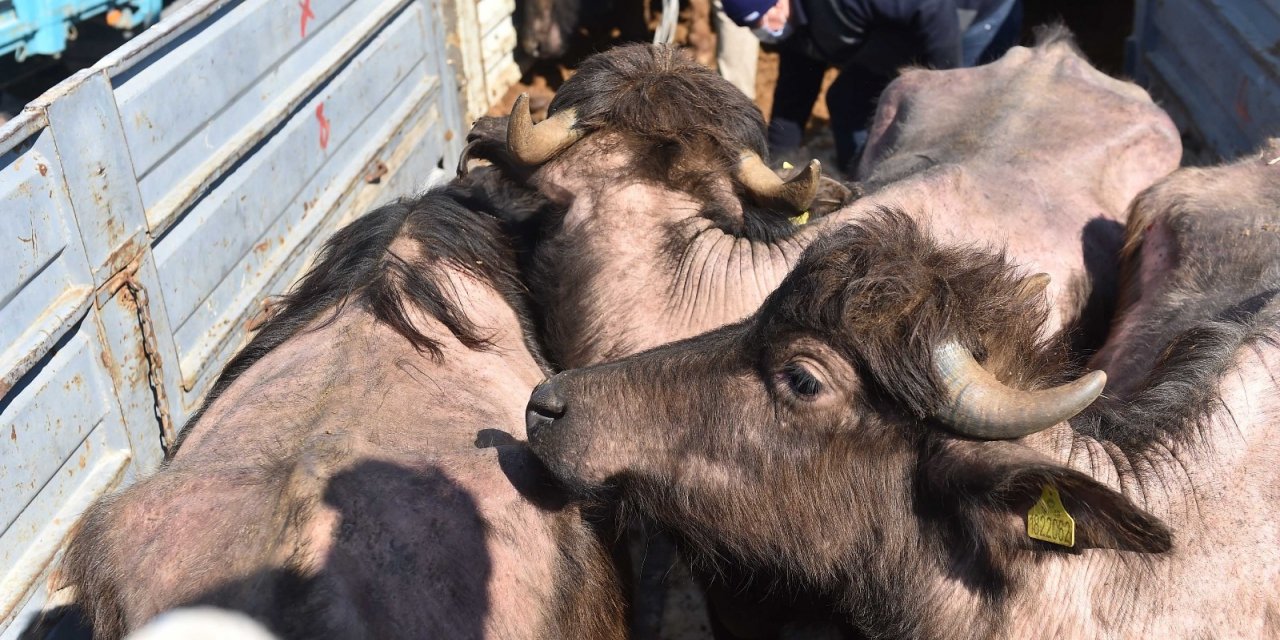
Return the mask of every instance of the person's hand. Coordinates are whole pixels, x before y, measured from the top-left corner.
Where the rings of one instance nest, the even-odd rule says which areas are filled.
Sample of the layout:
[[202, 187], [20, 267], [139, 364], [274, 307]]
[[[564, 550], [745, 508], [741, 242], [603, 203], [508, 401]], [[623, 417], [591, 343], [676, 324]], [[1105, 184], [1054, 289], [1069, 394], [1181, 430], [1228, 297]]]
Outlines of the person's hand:
[[789, 8], [790, 0], [780, 0], [761, 17], [760, 21], [756, 26], [776, 34], [783, 32], [789, 18]]

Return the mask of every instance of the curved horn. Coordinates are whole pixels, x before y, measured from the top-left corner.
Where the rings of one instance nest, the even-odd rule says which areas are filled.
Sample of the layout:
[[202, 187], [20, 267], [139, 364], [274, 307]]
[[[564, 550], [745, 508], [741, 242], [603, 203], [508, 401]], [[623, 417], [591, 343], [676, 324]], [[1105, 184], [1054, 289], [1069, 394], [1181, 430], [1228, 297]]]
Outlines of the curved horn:
[[955, 340], [949, 340], [936, 348], [933, 355], [937, 374], [942, 379], [948, 404], [936, 417], [949, 425], [955, 432], [974, 438], [990, 440], [1019, 438], [1048, 428], [1074, 416], [1094, 401], [1102, 391], [1106, 382], [1106, 373], [1100, 370], [1089, 373], [1074, 381], [1054, 388], [1030, 391], [1013, 389], [1000, 382], [977, 362], [969, 351]]
[[820, 161], [814, 159], [799, 173], [785, 182], [763, 162], [759, 155], [752, 151], [748, 150], [742, 152], [736, 172], [736, 178], [756, 200], [766, 207], [797, 212], [808, 210], [817, 193], [821, 171]]
[[521, 162], [528, 165], [539, 165], [551, 159], [581, 138], [583, 133], [575, 128], [576, 116], [574, 109], [567, 109], [548, 118], [535, 126], [532, 121], [527, 94], [522, 94], [517, 99], [513, 106], [508, 122], [507, 139], [508, 147], [514, 156]]

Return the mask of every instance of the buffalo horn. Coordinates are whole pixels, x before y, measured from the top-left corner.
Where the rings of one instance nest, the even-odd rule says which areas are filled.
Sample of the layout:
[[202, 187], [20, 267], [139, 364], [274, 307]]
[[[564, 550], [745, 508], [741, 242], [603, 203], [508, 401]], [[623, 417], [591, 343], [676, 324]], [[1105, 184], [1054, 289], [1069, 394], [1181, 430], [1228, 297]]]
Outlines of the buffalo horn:
[[1022, 283], [1018, 293], [1018, 298], [1023, 301], [1028, 301], [1041, 294], [1047, 287], [1051, 280], [1050, 274], [1044, 273], [1039, 273], [1025, 279]]
[[508, 122], [508, 146], [513, 155], [521, 162], [527, 165], [539, 165], [555, 157], [582, 137], [582, 132], [575, 128], [576, 115], [574, 109], [567, 109], [549, 117], [537, 125], [533, 124], [527, 94], [521, 94], [514, 103]]
[[801, 212], [808, 209], [817, 193], [821, 171], [820, 161], [814, 159], [801, 171], [790, 180], [784, 181], [762, 161], [759, 155], [749, 149], [741, 154], [735, 177], [758, 203], [766, 207], [794, 212]]
[[1043, 430], [1068, 419], [1080, 412], [1097, 398], [1105, 387], [1106, 375], [1102, 370], [1093, 371], [1072, 382], [1049, 389], [1026, 391], [1005, 386], [977, 362], [969, 350], [954, 340], [949, 340], [936, 348], [933, 355], [937, 374], [942, 380], [947, 400], [946, 406], [936, 417], [960, 434], [978, 439], [993, 440], [1018, 438]]

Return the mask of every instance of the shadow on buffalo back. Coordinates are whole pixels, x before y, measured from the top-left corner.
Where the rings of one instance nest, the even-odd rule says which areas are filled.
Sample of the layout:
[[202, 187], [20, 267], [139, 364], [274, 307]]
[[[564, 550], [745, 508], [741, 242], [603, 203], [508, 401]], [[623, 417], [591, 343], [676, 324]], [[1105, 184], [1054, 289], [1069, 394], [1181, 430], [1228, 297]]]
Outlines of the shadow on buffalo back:
[[1105, 342], [1116, 310], [1120, 275], [1120, 255], [1124, 240], [1124, 225], [1119, 221], [1098, 217], [1086, 223], [1081, 234], [1081, 249], [1085, 273], [1077, 275], [1070, 284], [1076, 310], [1075, 318], [1067, 322], [1063, 329], [1069, 343], [1071, 355], [1077, 364], [1084, 364]]
[[[369, 629], [377, 637], [418, 637], [426, 628], [445, 632], [444, 637], [464, 639], [483, 638], [490, 605], [487, 590], [492, 571], [484, 523], [473, 498], [439, 469], [416, 470], [384, 461], [365, 461], [332, 477], [323, 493], [323, 506], [336, 510], [333, 543], [318, 572], [308, 572], [298, 565], [307, 558], [291, 557], [282, 568], [264, 569], [219, 585], [177, 606], [212, 606], [245, 613], [282, 638], [355, 637]], [[86, 640], [95, 637], [78, 605], [53, 608], [19, 635], [24, 639]], [[296, 515], [302, 517], [322, 505], [299, 505]], [[233, 553], [236, 540], [226, 540], [228, 554]]]
[[52, 583], [84, 607], [99, 638], [122, 637], [166, 610], [192, 604], [235, 605], [283, 635], [339, 637], [561, 637], [571, 628], [595, 637], [622, 637], [622, 605], [603, 549], [572, 507], [553, 513], [520, 498], [494, 452], [475, 449], [476, 431], [489, 426], [511, 425], [533, 385], [544, 376], [509, 249], [494, 221], [463, 205], [480, 196], [458, 184], [378, 208], [329, 238], [312, 268], [219, 379], [201, 413], [189, 421], [180, 450], [160, 471], [89, 507]]
[[305, 574], [289, 562], [284, 568], [265, 570], [222, 585], [185, 604], [210, 605], [245, 611], [282, 638], [353, 637], [368, 629], [376, 637], [415, 637], [427, 630], [437, 630], [444, 637], [463, 639], [482, 638], [489, 607], [488, 587], [492, 566], [485, 544], [488, 534], [474, 499], [440, 470], [432, 467], [421, 471], [382, 461], [366, 461], [333, 476], [323, 494], [323, 504], [337, 511], [332, 546], [317, 573]]
[[521, 496], [542, 509], [550, 511], [557, 511], [565, 507], [569, 502], [569, 496], [554, 479], [541, 461], [532, 452], [526, 443], [516, 440], [510, 433], [497, 429], [487, 428], [479, 431], [475, 443], [476, 448], [493, 448], [497, 450], [498, 463], [504, 474]]

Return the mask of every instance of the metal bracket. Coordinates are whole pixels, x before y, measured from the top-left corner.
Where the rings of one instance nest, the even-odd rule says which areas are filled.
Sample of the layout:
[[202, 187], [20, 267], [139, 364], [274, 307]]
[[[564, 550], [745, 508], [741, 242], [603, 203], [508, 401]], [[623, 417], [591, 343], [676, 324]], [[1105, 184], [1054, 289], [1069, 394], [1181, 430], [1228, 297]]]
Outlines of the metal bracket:
[[121, 289], [125, 289], [132, 298], [142, 340], [142, 349], [146, 360], [148, 383], [153, 395], [155, 415], [161, 427], [161, 441], [166, 460], [171, 459], [177, 449], [177, 435], [169, 409], [169, 405], [165, 386], [162, 361], [150, 309], [150, 303], [147, 290], [136, 274], [141, 261], [139, 257], [115, 275], [104, 285], [104, 289], [113, 294]]

